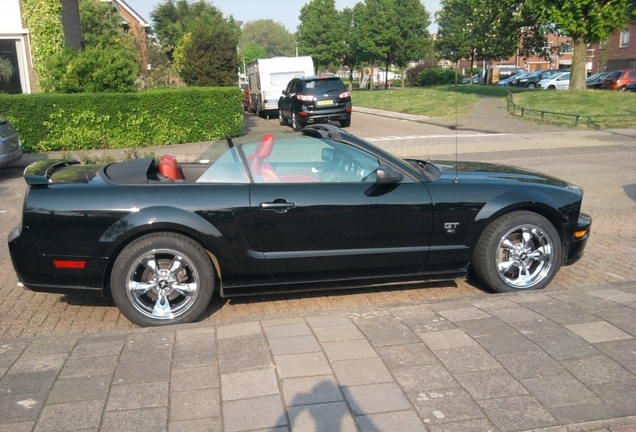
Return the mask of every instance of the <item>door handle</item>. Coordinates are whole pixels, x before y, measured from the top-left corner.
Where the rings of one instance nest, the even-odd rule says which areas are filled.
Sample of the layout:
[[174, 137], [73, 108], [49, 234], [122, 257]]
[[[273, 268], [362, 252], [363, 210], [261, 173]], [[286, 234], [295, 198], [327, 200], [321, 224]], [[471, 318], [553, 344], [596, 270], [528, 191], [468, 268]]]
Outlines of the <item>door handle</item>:
[[282, 200], [276, 200], [273, 202], [264, 202], [259, 205], [260, 209], [267, 210], [272, 210], [277, 213], [284, 213], [288, 210], [296, 207], [296, 203], [292, 203]]

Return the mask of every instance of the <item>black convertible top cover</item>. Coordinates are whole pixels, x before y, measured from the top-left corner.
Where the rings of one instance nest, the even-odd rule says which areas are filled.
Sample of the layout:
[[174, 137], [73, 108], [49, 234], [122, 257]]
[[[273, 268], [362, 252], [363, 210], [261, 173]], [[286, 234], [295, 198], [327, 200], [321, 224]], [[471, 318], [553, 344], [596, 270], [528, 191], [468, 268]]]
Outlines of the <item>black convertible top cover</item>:
[[148, 172], [154, 162], [152, 157], [136, 159], [110, 164], [102, 168], [103, 178], [106, 182], [121, 184], [135, 184], [148, 183]]

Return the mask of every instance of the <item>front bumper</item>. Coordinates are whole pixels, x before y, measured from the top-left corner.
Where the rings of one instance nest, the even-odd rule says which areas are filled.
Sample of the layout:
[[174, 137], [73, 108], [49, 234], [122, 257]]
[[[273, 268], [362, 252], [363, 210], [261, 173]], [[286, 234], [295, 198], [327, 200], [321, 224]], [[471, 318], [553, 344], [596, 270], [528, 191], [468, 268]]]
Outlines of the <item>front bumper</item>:
[[564, 261], [564, 265], [569, 265], [576, 262], [583, 257], [585, 247], [591, 231], [592, 219], [589, 215], [581, 213], [574, 230], [571, 234], [571, 238], [569, 243], [567, 256]]

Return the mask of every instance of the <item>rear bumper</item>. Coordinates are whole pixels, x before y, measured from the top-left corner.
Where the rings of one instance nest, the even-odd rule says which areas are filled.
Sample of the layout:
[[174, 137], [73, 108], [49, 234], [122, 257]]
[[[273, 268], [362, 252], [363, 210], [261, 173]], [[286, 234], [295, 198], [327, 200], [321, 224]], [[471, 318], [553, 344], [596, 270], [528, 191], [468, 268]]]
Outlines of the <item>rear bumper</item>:
[[352, 109], [351, 104], [348, 103], [346, 106], [329, 110], [311, 111], [304, 110], [300, 111], [299, 120], [305, 123], [310, 123], [308, 124], [332, 121], [346, 120], [350, 118]]
[[0, 167], [8, 166], [9, 165], [21, 159], [23, 155], [23, 152], [21, 147], [18, 148], [6, 154], [4, 154], [0, 155]]

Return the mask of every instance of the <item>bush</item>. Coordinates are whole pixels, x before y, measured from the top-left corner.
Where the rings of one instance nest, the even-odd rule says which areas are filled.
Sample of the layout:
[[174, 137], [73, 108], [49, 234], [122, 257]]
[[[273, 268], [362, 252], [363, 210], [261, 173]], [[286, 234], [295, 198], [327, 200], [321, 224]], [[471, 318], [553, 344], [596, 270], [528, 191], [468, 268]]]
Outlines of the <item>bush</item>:
[[436, 69], [430, 68], [422, 71], [417, 75], [417, 85], [422, 86], [434, 85], [447, 84], [451, 84], [455, 82], [455, 69]]
[[44, 93], [28, 95], [0, 95], [0, 112], [13, 122], [22, 139], [25, 151], [32, 152], [59, 150], [84, 150], [154, 146], [214, 140], [230, 135], [240, 135], [243, 125], [242, 96], [239, 88], [195, 88], [154, 90], [140, 93], [62, 94]]

